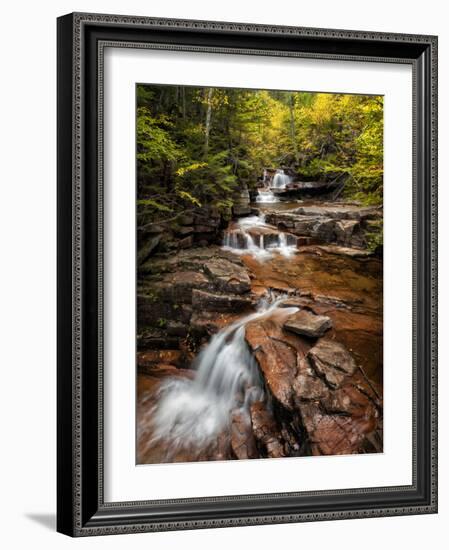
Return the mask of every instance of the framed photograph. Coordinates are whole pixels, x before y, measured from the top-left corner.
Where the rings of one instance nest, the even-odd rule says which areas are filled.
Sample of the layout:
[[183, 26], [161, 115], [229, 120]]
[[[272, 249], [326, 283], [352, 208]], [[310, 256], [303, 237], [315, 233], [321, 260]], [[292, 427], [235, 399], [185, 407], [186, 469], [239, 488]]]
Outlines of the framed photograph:
[[58, 532], [80, 536], [428, 513], [437, 512], [437, 278], [437, 37], [78, 13], [58, 18]]

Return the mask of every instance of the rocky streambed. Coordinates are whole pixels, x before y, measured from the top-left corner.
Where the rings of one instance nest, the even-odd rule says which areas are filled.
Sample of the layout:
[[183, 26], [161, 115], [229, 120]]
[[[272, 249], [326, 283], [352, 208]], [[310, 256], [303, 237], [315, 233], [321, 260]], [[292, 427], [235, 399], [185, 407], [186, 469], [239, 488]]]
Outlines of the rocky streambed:
[[138, 463], [150, 463], [381, 452], [382, 446], [382, 258], [368, 250], [367, 235], [382, 217], [379, 209], [340, 204], [303, 205], [279, 209], [267, 204], [264, 212], [232, 221], [221, 238], [224, 245], [208, 243], [164, 251], [156, 249], [139, 267], [137, 304], [139, 333], [137, 358], [138, 370]]

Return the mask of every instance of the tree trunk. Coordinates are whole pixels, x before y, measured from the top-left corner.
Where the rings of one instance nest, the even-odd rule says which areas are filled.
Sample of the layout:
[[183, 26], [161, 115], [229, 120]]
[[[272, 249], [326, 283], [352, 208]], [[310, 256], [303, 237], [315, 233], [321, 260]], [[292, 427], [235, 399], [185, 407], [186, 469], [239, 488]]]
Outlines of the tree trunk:
[[209, 88], [207, 96], [207, 107], [206, 116], [205, 133], [204, 156], [205, 157], [207, 156], [209, 147], [209, 139], [211, 123], [212, 109], [212, 100], [213, 88]]
[[290, 122], [290, 128], [291, 138], [294, 154], [296, 164], [299, 165], [299, 155], [296, 138], [296, 128], [294, 112], [294, 97], [291, 93], [289, 102]]

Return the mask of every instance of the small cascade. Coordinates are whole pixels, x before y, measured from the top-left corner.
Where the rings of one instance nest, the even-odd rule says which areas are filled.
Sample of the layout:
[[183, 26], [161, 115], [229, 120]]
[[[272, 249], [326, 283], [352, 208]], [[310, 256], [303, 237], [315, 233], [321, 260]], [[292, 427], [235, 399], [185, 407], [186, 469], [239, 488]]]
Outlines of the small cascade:
[[278, 169], [275, 174], [273, 178], [271, 187], [278, 189], [285, 189], [286, 185], [291, 182], [293, 178], [285, 174], [284, 170], [280, 169]]
[[292, 244], [289, 244], [289, 240], [288, 235], [282, 232], [279, 235], [279, 244], [278, 249], [281, 254], [286, 257], [290, 257], [294, 252], [297, 248], [296, 243]]
[[270, 189], [258, 189], [258, 194], [256, 198], [256, 203], [274, 203], [279, 202], [279, 200]]
[[270, 304], [267, 300], [262, 300], [255, 313], [248, 315], [214, 335], [208, 344], [197, 357], [194, 367], [197, 372], [195, 379], [172, 378], [166, 381], [159, 390], [158, 403], [152, 410], [153, 426], [153, 442], [164, 440], [167, 444], [169, 454], [184, 448], [204, 448], [225, 429], [229, 429], [232, 411], [237, 410], [249, 419], [249, 408], [253, 402], [263, 399], [264, 395], [263, 385], [258, 366], [245, 341], [245, 325], [251, 321], [274, 315], [283, 319], [299, 310], [295, 307], [280, 307], [281, 298]]
[[266, 224], [263, 216], [253, 216], [239, 219], [236, 224], [225, 232], [223, 248], [231, 251], [237, 254], [249, 254], [261, 261], [271, 258], [274, 253], [279, 253], [286, 257], [293, 255], [297, 249], [296, 246], [296, 238], [292, 235], [280, 232], [275, 228]]

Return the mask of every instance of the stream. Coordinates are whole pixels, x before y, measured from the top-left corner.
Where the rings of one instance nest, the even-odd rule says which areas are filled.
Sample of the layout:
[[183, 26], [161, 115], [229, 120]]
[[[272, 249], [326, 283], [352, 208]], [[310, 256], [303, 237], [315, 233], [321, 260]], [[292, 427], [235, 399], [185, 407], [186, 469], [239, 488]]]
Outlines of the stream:
[[[226, 451], [218, 450], [222, 436], [233, 442], [232, 427], [238, 417], [239, 431], [248, 439], [248, 428], [254, 420], [251, 413], [253, 405], [266, 401], [267, 414], [274, 414], [271, 408], [271, 397], [266, 395], [266, 381], [262, 378], [260, 368], [245, 339], [246, 326], [268, 323], [281, 328], [285, 320], [305, 307], [321, 315], [328, 315], [332, 320], [333, 326], [326, 337], [341, 342], [353, 355], [367, 376], [377, 384], [382, 384], [382, 261], [374, 257], [360, 259], [327, 253], [314, 247], [299, 247], [295, 236], [266, 222], [266, 212], [275, 210], [281, 212], [297, 208], [298, 202], [280, 202], [269, 189], [261, 189], [254, 205], [259, 209], [259, 214], [242, 217], [231, 222], [225, 232], [221, 250], [240, 259], [251, 278], [251, 294], [258, 298], [256, 307], [244, 314], [229, 317], [229, 321], [203, 346], [190, 365], [192, 376], [166, 376], [144, 399], [145, 414], [140, 419], [138, 438], [145, 441], [140, 450], [143, 462], [172, 462], [176, 461], [227, 458]], [[274, 175], [273, 185], [280, 188], [290, 180], [284, 173]], [[291, 296], [297, 296], [297, 304], [284, 303]], [[214, 451], [201, 457], [203, 452], [213, 447]], [[140, 382], [140, 393], [147, 387]], [[297, 448], [292, 442], [289, 449]]]

